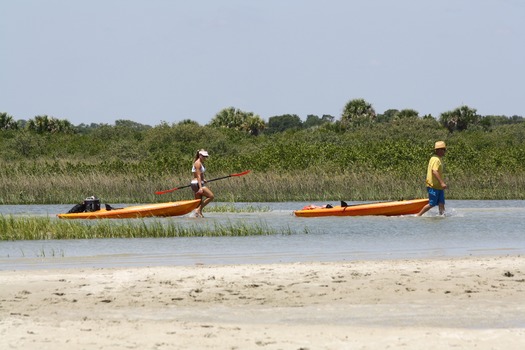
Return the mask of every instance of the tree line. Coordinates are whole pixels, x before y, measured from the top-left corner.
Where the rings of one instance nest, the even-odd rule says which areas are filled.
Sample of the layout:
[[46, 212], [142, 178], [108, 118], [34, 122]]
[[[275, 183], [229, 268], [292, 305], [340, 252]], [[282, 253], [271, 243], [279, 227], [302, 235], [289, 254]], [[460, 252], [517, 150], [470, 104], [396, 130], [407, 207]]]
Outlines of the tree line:
[[[421, 116], [415, 109], [389, 109], [380, 114], [376, 112], [371, 103], [360, 97], [347, 102], [339, 119], [331, 115], [307, 115], [305, 122], [297, 114], [288, 114], [273, 116], [266, 122], [258, 115], [252, 112], [246, 112], [234, 107], [225, 108], [218, 112], [207, 125], [211, 127], [232, 129], [245, 132], [254, 136], [262, 134], [273, 134], [291, 130], [298, 130], [324, 126], [337, 130], [343, 131], [354, 128], [381, 123], [389, 123], [397, 120], [408, 119], [424, 119], [435, 120], [450, 132], [465, 130], [469, 128], [478, 127], [488, 131], [493, 126], [520, 123], [524, 121], [522, 116], [514, 115], [510, 117], [502, 115], [493, 115], [483, 116], [478, 114], [476, 109], [465, 105], [456, 108], [452, 110], [441, 113], [437, 119], [429, 114]], [[43, 115], [36, 116], [29, 120], [16, 120], [5, 112], [0, 114], [0, 130], [25, 130], [41, 134], [48, 134], [61, 133], [66, 134], [87, 133], [95, 129], [109, 126], [103, 123], [80, 124], [75, 126], [66, 119], [60, 119]], [[153, 127], [129, 120], [118, 119], [115, 123], [115, 127], [131, 128], [137, 130], [143, 130]], [[189, 119], [185, 119], [177, 124], [199, 124]]]

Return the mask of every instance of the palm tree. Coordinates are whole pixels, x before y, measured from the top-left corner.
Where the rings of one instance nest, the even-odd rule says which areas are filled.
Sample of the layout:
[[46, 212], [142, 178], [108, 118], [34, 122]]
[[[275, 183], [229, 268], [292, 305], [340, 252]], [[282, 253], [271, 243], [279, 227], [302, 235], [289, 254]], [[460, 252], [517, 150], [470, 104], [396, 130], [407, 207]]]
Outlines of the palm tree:
[[37, 116], [33, 119], [28, 121], [26, 128], [31, 131], [41, 134], [48, 133], [74, 133], [75, 129], [73, 125], [67, 120], [62, 120], [44, 115], [42, 116]]
[[14, 121], [13, 117], [4, 112], [5, 113], [0, 113], [0, 130], [14, 130], [18, 129], [18, 125], [16, 121]]
[[259, 116], [255, 115], [249, 115], [246, 119], [243, 125], [242, 129], [246, 131], [251, 135], [257, 136], [265, 127], [265, 123]]
[[363, 99], [361, 98], [351, 100], [345, 105], [341, 119], [342, 124], [345, 126], [357, 126], [366, 125], [375, 122], [376, 117], [376, 113], [372, 105]]
[[240, 130], [248, 132], [253, 135], [258, 135], [264, 128], [265, 122], [258, 116], [251, 112], [245, 112], [235, 108], [236, 107], [228, 107], [218, 112], [208, 125], [214, 127], [220, 127], [233, 129]]
[[477, 110], [464, 105], [453, 110], [445, 112], [440, 115], [440, 123], [449, 130], [449, 132], [466, 130], [470, 125], [474, 125], [479, 123], [481, 117], [477, 114]]

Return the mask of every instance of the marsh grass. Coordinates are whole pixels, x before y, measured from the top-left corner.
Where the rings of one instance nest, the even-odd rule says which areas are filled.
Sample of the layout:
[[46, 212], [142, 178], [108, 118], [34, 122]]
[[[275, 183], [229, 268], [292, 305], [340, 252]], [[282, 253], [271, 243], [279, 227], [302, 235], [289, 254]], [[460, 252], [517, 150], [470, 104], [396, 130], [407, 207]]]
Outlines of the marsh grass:
[[212, 224], [200, 223], [185, 225], [171, 221], [150, 219], [138, 219], [117, 221], [111, 220], [86, 221], [82, 220], [61, 220], [49, 217], [29, 217], [5, 216], [1, 215], [0, 220], [0, 240], [8, 241], [23, 240], [79, 239], [126, 238], [210, 237], [231, 236], [251, 236], [285, 234], [294, 234], [288, 227], [279, 229], [271, 228], [265, 223], [254, 224], [250, 225], [244, 223]]
[[266, 206], [254, 205], [236, 206], [232, 203], [224, 204], [216, 204], [205, 207], [207, 212], [224, 213], [249, 213], [264, 212], [268, 212], [271, 210], [270, 207]]
[[[424, 184], [424, 175], [421, 171], [398, 173], [393, 171], [385, 172], [375, 170], [343, 171], [336, 173], [329, 173], [314, 169], [309, 171], [266, 173], [253, 172], [242, 177], [220, 180], [209, 184], [216, 197], [215, 202], [262, 202], [352, 200], [356, 201], [371, 200], [390, 200], [420, 198], [427, 196]], [[0, 175], [0, 204], [70, 204], [80, 202], [88, 196], [95, 195], [104, 203], [153, 203], [192, 199], [194, 194], [188, 187], [163, 195], [156, 195], [155, 191], [177, 187], [188, 183], [188, 179], [183, 175], [156, 177], [143, 177], [139, 175], [115, 175], [94, 173], [85, 175], [70, 175], [36, 176], [10, 176]], [[482, 177], [478, 175], [474, 181], [470, 173], [451, 172], [445, 174], [448, 186], [447, 199], [525, 199], [525, 194], [522, 190], [525, 184], [525, 173], [494, 173], [486, 174]], [[218, 212], [225, 209], [217, 208]]]
[[52, 257], [63, 257], [65, 256], [65, 252], [62, 249], [56, 250], [53, 248], [51, 248], [47, 251], [42, 247], [37, 254], [37, 257], [41, 258]]

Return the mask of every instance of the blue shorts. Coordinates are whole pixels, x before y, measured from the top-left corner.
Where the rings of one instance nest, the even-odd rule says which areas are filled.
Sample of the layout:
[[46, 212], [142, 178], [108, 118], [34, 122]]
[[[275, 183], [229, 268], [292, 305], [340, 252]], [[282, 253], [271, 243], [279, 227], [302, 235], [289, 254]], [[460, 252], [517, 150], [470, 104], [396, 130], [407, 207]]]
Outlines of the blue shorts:
[[445, 199], [444, 190], [440, 190], [429, 187], [427, 187], [427, 189], [429, 197], [429, 203], [432, 207], [437, 205], [441, 203], [445, 205]]

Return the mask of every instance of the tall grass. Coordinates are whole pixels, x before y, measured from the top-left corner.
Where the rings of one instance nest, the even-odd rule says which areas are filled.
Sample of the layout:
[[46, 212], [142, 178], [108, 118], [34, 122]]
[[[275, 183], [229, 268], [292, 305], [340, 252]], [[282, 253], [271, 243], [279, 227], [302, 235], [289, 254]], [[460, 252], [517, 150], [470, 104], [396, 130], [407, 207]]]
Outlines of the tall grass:
[[252, 225], [248, 225], [244, 223], [213, 224], [199, 223], [186, 225], [167, 220], [162, 221], [149, 219], [140, 220], [140, 219], [117, 221], [102, 220], [96, 221], [60, 220], [48, 217], [21, 217], [0, 215], [0, 240], [8, 241], [21, 240], [77, 239], [124, 238], [150, 238], [173, 237], [205, 237], [228, 236], [250, 236], [259, 235], [294, 234], [289, 228], [275, 229], [263, 223]]
[[[291, 201], [368, 200], [389, 200], [427, 197], [424, 182], [426, 164], [418, 173], [385, 172], [374, 170], [359, 172], [353, 171], [341, 172], [337, 174], [314, 169], [306, 171], [261, 173], [255, 171], [242, 177], [235, 177], [213, 182], [208, 185], [213, 191], [216, 197], [215, 202], [268, 202]], [[163, 195], [156, 195], [154, 191], [171, 188], [189, 183], [189, 179], [182, 174], [148, 179], [132, 175], [115, 175], [99, 173], [87, 175], [58, 175], [51, 177], [33, 175], [29, 177], [10, 177], [0, 176], [0, 204], [69, 204], [78, 203], [88, 196], [95, 195], [104, 203], [151, 203], [193, 199], [193, 192], [188, 187]], [[492, 173], [474, 177], [467, 173], [444, 173], [448, 185], [447, 198], [452, 199], [525, 199], [525, 193], [522, 189], [525, 183], [525, 173]]]

